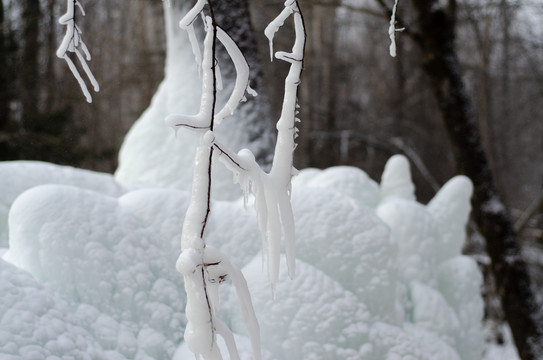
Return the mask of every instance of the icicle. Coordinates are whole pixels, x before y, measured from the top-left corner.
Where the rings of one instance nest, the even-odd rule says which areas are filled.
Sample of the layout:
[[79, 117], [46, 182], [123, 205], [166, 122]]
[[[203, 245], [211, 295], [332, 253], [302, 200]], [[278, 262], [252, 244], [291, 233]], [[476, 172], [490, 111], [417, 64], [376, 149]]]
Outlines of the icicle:
[[251, 88], [249, 84], [248, 84], [246, 89], [247, 93], [254, 97], [258, 96], [258, 94], [255, 90]]
[[194, 55], [196, 64], [197, 64], [198, 70], [200, 70], [202, 65], [202, 61], [200, 48], [195, 34], [194, 28], [192, 23], [190, 23], [186, 28], [187, 34], [188, 32], [189, 41], [191, 45], [193, 54]]
[[290, 191], [287, 191], [287, 193], [282, 193], [279, 199], [278, 203], [280, 212], [284, 235], [285, 241], [285, 251], [287, 263], [288, 271], [290, 277], [292, 280], [295, 276], [295, 234], [294, 217], [290, 200]]
[[278, 16], [268, 24], [264, 31], [265, 36], [269, 39], [270, 58], [273, 62], [273, 40], [275, 33], [279, 30], [281, 26], [283, 26], [285, 20], [292, 14], [294, 10], [293, 6], [296, 2], [293, 0], [287, 0], [284, 5], [285, 7], [279, 16]]
[[217, 91], [221, 91], [223, 90], [223, 86], [222, 75], [219, 64], [217, 62], [215, 65], [215, 73], [216, 85]]

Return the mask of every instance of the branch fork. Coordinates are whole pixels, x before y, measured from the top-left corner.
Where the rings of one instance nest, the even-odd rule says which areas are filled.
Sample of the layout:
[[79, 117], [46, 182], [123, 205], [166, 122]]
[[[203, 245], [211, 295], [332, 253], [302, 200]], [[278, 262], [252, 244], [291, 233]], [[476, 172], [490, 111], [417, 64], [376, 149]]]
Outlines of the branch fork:
[[[297, 136], [297, 90], [303, 65], [305, 34], [303, 20], [296, 0], [286, 0], [284, 9], [265, 31], [270, 41], [270, 49], [273, 50], [273, 37], [288, 17], [294, 16], [296, 38], [291, 52], [277, 52], [274, 57], [292, 64], [285, 80], [285, 92], [282, 112], [277, 124], [278, 134], [271, 171], [267, 173], [257, 164], [253, 153], [245, 148], [236, 153], [217, 139], [213, 131], [225, 118], [232, 114], [240, 103], [246, 100], [245, 93], [256, 96], [256, 92], [249, 86], [249, 65], [236, 44], [225, 31], [216, 25], [211, 1], [199, 0], [178, 24], [187, 31], [195, 59], [202, 73], [202, 91], [199, 111], [196, 115], [170, 114], [164, 121], [174, 129], [185, 128], [198, 132], [200, 139], [196, 152], [191, 200], [185, 218], [181, 240], [181, 253], [175, 267], [184, 276], [187, 295], [186, 313], [188, 321], [185, 333], [185, 341], [197, 357], [201, 355], [206, 359], [222, 359], [216, 344], [216, 334], [221, 335], [225, 339], [231, 359], [239, 359], [233, 335], [226, 325], [215, 316], [215, 309], [218, 305], [218, 285], [227, 279], [232, 280], [239, 298], [242, 315], [250, 337], [254, 359], [261, 359], [260, 332], [245, 279], [240, 270], [234, 267], [220, 251], [205, 242], [205, 231], [210, 211], [211, 199], [212, 164], [216, 157], [231, 171], [242, 188], [246, 197], [249, 191], [254, 194], [258, 222], [268, 262], [268, 275], [273, 291], [278, 280], [281, 242], [283, 237], [289, 276], [295, 277], [294, 228], [293, 211], [290, 203], [291, 179], [294, 172], [293, 163], [294, 140]], [[221, 41], [233, 62], [237, 74], [233, 90], [228, 100], [221, 110], [215, 111], [216, 93], [221, 83], [215, 56], [216, 40]], [[205, 38], [203, 44], [203, 57], [194, 32], [194, 23], [200, 14], [204, 20]], [[203, 16], [206, 6], [209, 15]]]

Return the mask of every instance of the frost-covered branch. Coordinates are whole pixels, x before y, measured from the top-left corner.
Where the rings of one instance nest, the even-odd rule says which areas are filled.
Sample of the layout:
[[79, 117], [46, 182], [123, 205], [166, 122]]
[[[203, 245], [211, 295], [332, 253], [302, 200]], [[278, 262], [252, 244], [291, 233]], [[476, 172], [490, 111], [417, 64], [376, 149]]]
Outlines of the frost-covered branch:
[[293, 152], [296, 146], [295, 141], [297, 134], [296, 122], [300, 120], [297, 117], [297, 91], [302, 71], [306, 36], [303, 18], [297, 0], [286, 0], [284, 9], [279, 16], [268, 25], [265, 31], [270, 43], [270, 50], [273, 51], [273, 37], [282, 25], [287, 17], [292, 15], [294, 19], [295, 41], [291, 53], [277, 52], [275, 58], [291, 63], [288, 75], [285, 80], [285, 88], [282, 112], [277, 125], [278, 134], [272, 167], [267, 180], [265, 190], [266, 202], [272, 201], [276, 206], [268, 206], [268, 221], [267, 230], [268, 234], [269, 274], [273, 285], [277, 280], [279, 272], [279, 242], [281, 235], [278, 230], [282, 226], [285, 239], [285, 249], [289, 274], [292, 278], [295, 272], [294, 222], [290, 200], [290, 181], [294, 171], [293, 164]]
[[56, 53], [58, 57], [65, 60], [74, 76], [78, 82], [86, 98], [87, 102], [92, 103], [92, 97], [82, 76], [74, 63], [70, 58], [68, 54], [70, 52], [75, 54], [82, 68], [92, 85], [95, 92], [99, 92], [99, 85], [88, 65], [87, 62], [91, 60], [91, 56], [89, 51], [82, 38], [82, 32], [76, 23], [76, 6], [80, 9], [82, 15], [85, 16], [84, 10], [81, 4], [78, 0], [67, 0], [67, 12], [59, 18], [59, 23], [66, 26], [66, 32], [62, 41]]
[[394, 57], [396, 48], [395, 41], [395, 32], [401, 32], [411, 38], [415, 43], [420, 44], [422, 43], [422, 39], [420, 34], [411, 28], [407, 26], [407, 24], [396, 12], [399, 0], [394, 0], [394, 3], [391, 9], [385, 2], [385, 0], [375, 0], [380, 7], [383, 11], [385, 16], [389, 19], [389, 27], [388, 32], [391, 42], [389, 49], [390, 55]]
[[[196, 62], [202, 71], [202, 92], [199, 112], [195, 115], [173, 114], [166, 117], [166, 123], [176, 130], [182, 127], [196, 131], [200, 138], [195, 157], [193, 184], [190, 203], [185, 219], [181, 240], [181, 254], [177, 262], [177, 268], [184, 276], [187, 295], [187, 325], [184, 338], [189, 347], [197, 356], [201, 355], [206, 359], [221, 359], [216, 343], [216, 335], [221, 335], [227, 344], [231, 359], [239, 359], [231, 331], [215, 316], [215, 309], [218, 304], [218, 284], [231, 278], [239, 298], [244, 321], [247, 326], [255, 360], [261, 357], [259, 328], [245, 280], [241, 272], [230, 264], [226, 257], [205, 242], [205, 230], [211, 209], [212, 167], [214, 158], [220, 159], [235, 175], [246, 196], [250, 190], [254, 195], [259, 228], [263, 236], [263, 247], [267, 255], [269, 276], [273, 290], [278, 278], [281, 242], [284, 237], [289, 275], [293, 278], [295, 271], [294, 236], [294, 221], [290, 198], [291, 179], [293, 172], [293, 152], [295, 147], [297, 112], [297, 91], [303, 66], [305, 35], [303, 19], [296, 1], [286, 0], [284, 9], [265, 31], [272, 45], [274, 35], [288, 17], [293, 16], [296, 38], [291, 52], [276, 52], [275, 57], [291, 64], [285, 83], [285, 94], [281, 116], [277, 123], [278, 136], [271, 171], [267, 173], [258, 165], [251, 151], [243, 149], [236, 153], [218, 140], [213, 131], [215, 126], [234, 112], [238, 105], [246, 99], [244, 94], [256, 95], [249, 85], [249, 66], [235, 42], [215, 22], [211, 1], [199, 0], [178, 24], [187, 31]], [[233, 90], [228, 100], [221, 110], [215, 111], [216, 93], [221, 87], [215, 53], [215, 46], [217, 39], [225, 47], [235, 67], [236, 79]], [[205, 37], [203, 45], [203, 56], [195, 35], [194, 24], [201, 15], [204, 20]]]
[[389, 49], [389, 52], [391, 57], [395, 57], [396, 55], [396, 46], [395, 33], [398, 31], [402, 31], [405, 29], [401, 28], [396, 28], [396, 14], [398, 3], [399, 0], [395, 0], [392, 10], [392, 13], [390, 19], [389, 25], [389, 29], [388, 31], [391, 42]]

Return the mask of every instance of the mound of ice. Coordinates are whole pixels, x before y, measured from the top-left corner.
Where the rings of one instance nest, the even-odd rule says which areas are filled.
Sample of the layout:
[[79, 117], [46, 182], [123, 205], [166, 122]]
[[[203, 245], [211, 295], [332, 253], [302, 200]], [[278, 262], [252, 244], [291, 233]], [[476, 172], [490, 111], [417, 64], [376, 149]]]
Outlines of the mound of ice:
[[103, 349], [90, 331], [79, 325], [74, 315], [74, 305], [55, 295], [53, 291], [42, 286], [27, 273], [0, 259], [0, 329], [0, 358], [5, 359], [45, 359], [53, 355], [61, 355], [81, 359], [105, 359]]
[[[161, 202], [162, 207], [153, 214], [159, 219], [168, 217], [168, 221], [155, 224], [145, 219], [146, 205], [164, 199], [162, 190], [141, 190], [133, 192], [119, 199], [98, 193], [73, 187], [57, 185], [44, 185], [26, 191], [15, 202], [10, 211], [10, 249], [4, 258], [33, 275], [39, 282], [71, 302], [88, 306], [81, 316], [88, 319], [84, 323], [96, 329], [99, 342], [107, 349], [132, 349], [134, 353], [143, 348], [153, 359], [171, 355], [180, 340], [185, 321], [182, 282], [175, 270], [175, 261], [179, 248], [173, 238], [177, 236], [188, 201], [185, 193], [169, 190], [167, 203]], [[179, 216], [167, 216], [165, 210], [180, 209]], [[123, 351], [125, 358], [132, 358], [133, 354]]]
[[[405, 358], [428, 359], [480, 359], [483, 349], [481, 322], [484, 308], [479, 293], [482, 279], [475, 263], [471, 258], [460, 255], [457, 243], [466, 224], [472, 185], [465, 177], [455, 177], [440, 191], [429, 206], [415, 202], [407, 160], [402, 157], [393, 157], [388, 163], [380, 186], [374, 183], [359, 169], [340, 167], [323, 170], [303, 170], [294, 185], [292, 202], [296, 218], [298, 270], [297, 278], [290, 280], [285, 272], [276, 288], [276, 300], [272, 299], [262, 271], [261, 256], [257, 256], [243, 268], [260, 322], [264, 347], [278, 359], [380, 359]], [[235, 298], [231, 289], [226, 295], [221, 314], [235, 330], [243, 332]], [[360, 185], [363, 195], [352, 194], [356, 184]], [[442, 199], [453, 199], [456, 205], [446, 209], [448, 202]], [[451, 218], [443, 223], [445, 212]]]
[[16, 197], [26, 190], [39, 185], [50, 184], [59, 184], [70, 185], [86, 189], [97, 191], [112, 196], [119, 196], [127, 190], [122, 185], [118, 184], [110, 174], [100, 173], [90, 171], [76, 168], [35, 161], [10, 161], [0, 163], [0, 247], [7, 247], [8, 241], [8, 226], [7, 222], [9, 209]]
[[[250, 288], [262, 331], [262, 339], [266, 359], [379, 359], [410, 356], [419, 359], [479, 359], [482, 352], [482, 303], [479, 293], [481, 277], [473, 260], [458, 253], [470, 203], [471, 184], [463, 177], [453, 178], [426, 207], [412, 199], [409, 173], [405, 159], [394, 157], [388, 165], [380, 186], [359, 169], [345, 167], [303, 170], [294, 183], [292, 200], [296, 223], [298, 274], [292, 281], [282, 272], [274, 300], [261, 263], [260, 238], [253, 209], [244, 209], [243, 201], [214, 201], [207, 236], [208, 241], [229, 256], [236, 266], [242, 267]], [[17, 267], [2, 262], [2, 291], [0, 307], [5, 310], [0, 320], [1, 356], [75, 356], [85, 352], [98, 359], [182, 358], [188, 349], [181, 342], [185, 321], [182, 277], [175, 271], [175, 261], [179, 252], [179, 235], [189, 198], [186, 191], [150, 188], [131, 191], [117, 198], [115, 194], [62, 185], [44, 185], [29, 189], [15, 200], [10, 211], [10, 248], [5, 258]], [[221, 316], [244, 340], [238, 305], [232, 290], [227, 285], [223, 290]], [[249, 358], [247, 347], [241, 346], [242, 358]], [[405, 179], [391, 179], [387, 173]]]
[[[482, 302], [479, 295], [481, 277], [473, 260], [458, 253], [469, 208], [471, 185], [464, 177], [453, 178], [426, 207], [412, 199], [409, 172], [404, 159], [395, 157], [387, 166], [388, 174], [407, 177], [403, 179], [385, 178], [379, 186], [358, 169], [345, 167], [302, 171], [294, 183], [292, 203], [296, 219], [298, 274], [292, 281], [282, 272], [274, 301], [261, 264], [260, 237], [252, 209], [244, 209], [243, 201], [214, 201], [207, 240], [230, 257], [234, 265], [242, 267], [249, 284], [261, 326], [266, 359], [379, 359], [410, 356], [419, 359], [479, 359], [482, 352]], [[2, 262], [2, 291], [0, 306], [5, 310], [0, 322], [1, 354], [7, 356], [31, 356], [68, 355], [88, 352], [94, 358], [120, 359], [141, 358], [183, 358], [187, 347], [176, 348], [181, 340], [185, 322], [182, 277], [175, 271], [175, 261], [179, 252], [179, 235], [188, 201], [188, 192], [169, 189], [140, 189], [121, 196], [64, 185], [45, 185], [29, 189], [16, 199], [10, 210], [10, 248], [5, 258], [20, 269]], [[243, 332], [237, 303], [232, 289], [225, 287], [221, 315], [235, 331]], [[242, 346], [242, 358], [249, 356]]]

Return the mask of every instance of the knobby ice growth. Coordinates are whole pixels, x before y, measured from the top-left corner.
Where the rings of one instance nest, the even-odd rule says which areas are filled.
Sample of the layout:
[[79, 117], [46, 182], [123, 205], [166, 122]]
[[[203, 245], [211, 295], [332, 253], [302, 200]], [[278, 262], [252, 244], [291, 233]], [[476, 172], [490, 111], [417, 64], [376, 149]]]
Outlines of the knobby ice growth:
[[[267, 259], [269, 278], [273, 289], [278, 279], [281, 242], [283, 236], [289, 276], [295, 275], [294, 222], [290, 200], [291, 178], [293, 174], [293, 152], [297, 135], [296, 122], [297, 108], [296, 97], [302, 69], [305, 34], [302, 16], [296, 0], [286, 0], [282, 13], [266, 27], [265, 33], [270, 42], [270, 48], [273, 53], [273, 37], [288, 17], [293, 16], [295, 28], [295, 41], [291, 52], [277, 52], [274, 57], [290, 63], [290, 69], [285, 81], [285, 91], [282, 112], [277, 124], [278, 135], [271, 170], [267, 173], [259, 167], [251, 150], [243, 149], [236, 154], [215, 137], [214, 129], [225, 118], [234, 112], [239, 103], [246, 100], [245, 93], [256, 95], [249, 85], [249, 67], [243, 55], [229, 35], [216, 24], [211, 0], [198, 0], [180, 22], [179, 26], [188, 32], [195, 58], [202, 73], [202, 92], [199, 112], [195, 115], [169, 115], [165, 122], [174, 129], [187, 128], [196, 131], [200, 139], [195, 158], [191, 200], [184, 221], [181, 239], [181, 253], [175, 266], [183, 274], [187, 296], [186, 316], [188, 321], [184, 338], [191, 351], [205, 359], [222, 359], [216, 340], [217, 335], [223, 336], [231, 359], [240, 359], [232, 332], [215, 314], [215, 309], [218, 305], [218, 287], [221, 282], [231, 279], [240, 300], [241, 312], [250, 337], [254, 359], [261, 359], [259, 327], [254, 311], [246, 282], [240, 270], [234, 267], [219, 250], [206, 243], [205, 232], [211, 208], [212, 166], [217, 158], [233, 173], [247, 198], [249, 192], [253, 192], [259, 228], [262, 234], [264, 255]], [[234, 88], [230, 97], [221, 110], [216, 110], [216, 92], [222, 88], [215, 53], [217, 39], [221, 42], [233, 62], [237, 74]], [[203, 56], [195, 35], [194, 24], [201, 17], [204, 24], [205, 36], [203, 44]]]
[[95, 92], [99, 92], [99, 85], [86, 62], [91, 60], [90, 53], [82, 38], [82, 32], [76, 23], [76, 11], [78, 7], [84, 17], [85, 12], [81, 4], [78, 0], [67, 0], [67, 12], [59, 18], [59, 23], [66, 26], [66, 32], [62, 41], [56, 53], [57, 57], [65, 60], [74, 76], [78, 82], [86, 98], [87, 102], [92, 103], [92, 97], [85, 82], [75, 64], [70, 58], [68, 53], [70, 52], [75, 54], [82, 68], [92, 85]]

